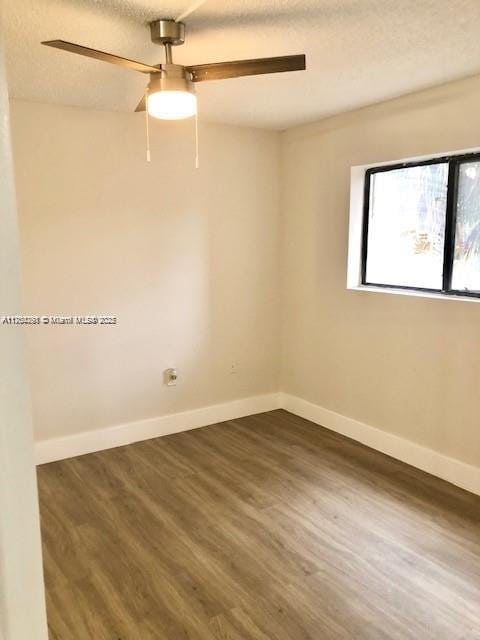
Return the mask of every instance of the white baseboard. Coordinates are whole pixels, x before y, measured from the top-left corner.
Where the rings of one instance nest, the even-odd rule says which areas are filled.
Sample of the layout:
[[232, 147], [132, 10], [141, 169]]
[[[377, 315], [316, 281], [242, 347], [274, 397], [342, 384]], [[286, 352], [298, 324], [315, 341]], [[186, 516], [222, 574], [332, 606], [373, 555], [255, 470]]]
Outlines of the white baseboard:
[[480, 468], [465, 463], [400, 437], [342, 415], [292, 395], [280, 393], [280, 403], [282, 408], [294, 414], [326, 428], [346, 436], [394, 458], [402, 461], [471, 492], [480, 495]]
[[353, 439], [372, 448], [445, 480], [480, 496], [480, 468], [462, 462], [403, 438], [334, 412], [295, 396], [284, 393], [272, 393], [242, 399], [183, 412], [133, 422], [94, 431], [88, 431], [67, 436], [35, 442], [36, 463], [41, 464], [112, 448], [166, 435], [194, 429], [229, 420], [282, 408], [314, 423]]
[[37, 465], [125, 445], [140, 441], [201, 427], [258, 413], [265, 412], [280, 408], [280, 394], [272, 393], [237, 400], [183, 412], [133, 422], [94, 431], [88, 431], [67, 436], [38, 441], [35, 444], [35, 456]]

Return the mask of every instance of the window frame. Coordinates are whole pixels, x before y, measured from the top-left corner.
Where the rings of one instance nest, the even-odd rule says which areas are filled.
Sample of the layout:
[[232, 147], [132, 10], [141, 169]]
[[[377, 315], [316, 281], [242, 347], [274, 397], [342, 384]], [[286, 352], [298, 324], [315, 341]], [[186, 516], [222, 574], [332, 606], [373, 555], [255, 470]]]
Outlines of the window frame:
[[[468, 153], [433, 157], [426, 159], [389, 164], [384, 164], [367, 168], [364, 176], [361, 253], [360, 286], [365, 287], [371, 287], [380, 289], [421, 292], [451, 297], [459, 297], [480, 298], [480, 292], [454, 289], [451, 287], [454, 262], [456, 223], [456, 214], [458, 191], [458, 181], [460, 165], [474, 161], [480, 162], [480, 152], [472, 152]], [[442, 280], [442, 288], [438, 289], [431, 288], [369, 282], [366, 277], [366, 273], [368, 254], [368, 239], [371, 185], [371, 179], [374, 174], [395, 170], [435, 164], [448, 164], [447, 194]]]

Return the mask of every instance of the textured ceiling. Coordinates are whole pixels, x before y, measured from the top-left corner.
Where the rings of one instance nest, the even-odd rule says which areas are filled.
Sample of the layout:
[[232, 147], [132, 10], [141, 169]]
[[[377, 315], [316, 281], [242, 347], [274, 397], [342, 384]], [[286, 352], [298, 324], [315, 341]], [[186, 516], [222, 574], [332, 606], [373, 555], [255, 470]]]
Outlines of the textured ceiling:
[[[307, 53], [307, 71], [197, 84], [200, 114], [208, 120], [280, 129], [403, 94], [411, 91], [480, 72], [480, 0], [208, 0], [187, 19], [187, 43], [174, 51], [175, 61], [186, 64], [299, 53]], [[161, 17], [177, 17], [195, 0], [4, 0], [8, 76], [12, 97], [104, 109], [133, 110], [144, 90], [146, 76], [67, 53], [40, 46], [40, 40], [61, 38], [151, 63], [162, 62], [162, 49], [151, 43], [147, 26], [150, 20]]]

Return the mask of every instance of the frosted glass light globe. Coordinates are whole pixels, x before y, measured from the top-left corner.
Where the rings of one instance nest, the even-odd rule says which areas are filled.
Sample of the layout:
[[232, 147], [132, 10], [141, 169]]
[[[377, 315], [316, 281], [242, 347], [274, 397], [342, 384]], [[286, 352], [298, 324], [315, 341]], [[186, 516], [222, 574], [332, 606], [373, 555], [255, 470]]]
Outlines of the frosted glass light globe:
[[169, 120], [185, 119], [194, 116], [197, 111], [197, 100], [195, 95], [187, 91], [170, 91], [166, 90], [153, 93], [148, 96], [148, 112], [152, 117]]

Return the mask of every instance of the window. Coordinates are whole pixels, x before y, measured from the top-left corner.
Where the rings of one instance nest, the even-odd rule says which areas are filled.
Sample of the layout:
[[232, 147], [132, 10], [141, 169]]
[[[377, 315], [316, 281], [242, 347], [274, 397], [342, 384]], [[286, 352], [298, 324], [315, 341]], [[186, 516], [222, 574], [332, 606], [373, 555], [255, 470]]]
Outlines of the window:
[[361, 278], [362, 285], [436, 292], [448, 295], [462, 295], [480, 297], [480, 154], [468, 154], [367, 169], [365, 173]]

